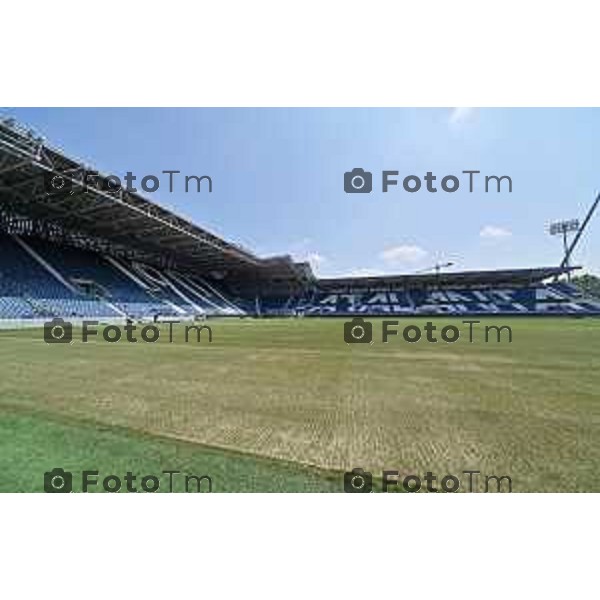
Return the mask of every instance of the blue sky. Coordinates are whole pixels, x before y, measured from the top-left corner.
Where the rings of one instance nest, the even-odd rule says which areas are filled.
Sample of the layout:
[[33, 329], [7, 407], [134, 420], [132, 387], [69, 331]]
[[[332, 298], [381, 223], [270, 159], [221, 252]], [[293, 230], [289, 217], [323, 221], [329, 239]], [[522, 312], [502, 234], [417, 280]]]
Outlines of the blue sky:
[[[169, 194], [167, 176], [162, 175], [160, 191], [144, 195], [230, 240], [242, 244], [262, 256], [289, 253], [299, 260], [309, 259], [320, 276], [377, 273], [409, 273], [427, 268], [439, 261], [454, 261], [456, 270], [556, 265], [561, 259], [561, 243], [547, 234], [547, 224], [555, 219], [582, 218], [600, 187], [597, 144], [600, 139], [600, 110], [594, 109], [434, 109], [6, 109], [2, 110], [38, 130], [53, 144], [103, 171], [122, 176], [129, 170], [140, 177], [172, 168], [185, 175], [209, 175], [213, 181], [213, 193], [184, 193], [181, 185]], [[411, 195], [398, 186], [383, 194], [381, 189], [381, 170], [399, 170], [400, 178], [432, 172], [439, 180], [446, 175], [460, 175], [462, 170], [480, 170], [483, 175], [510, 175], [513, 183], [513, 193], [469, 193], [466, 176], [461, 176], [461, 188], [454, 193], [420, 191]], [[574, 259], [588, 270], [600, 274], [600, 212], [591, 224]], [[372, 194], [345, 194], [342, 175], [356, 166], [373, 172], [374, 188]]]

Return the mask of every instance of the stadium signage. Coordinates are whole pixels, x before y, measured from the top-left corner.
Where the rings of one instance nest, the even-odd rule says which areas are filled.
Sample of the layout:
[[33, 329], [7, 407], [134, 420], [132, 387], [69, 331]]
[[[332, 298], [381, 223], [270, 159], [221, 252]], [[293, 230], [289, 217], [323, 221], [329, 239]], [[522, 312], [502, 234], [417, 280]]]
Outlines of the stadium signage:
[[[400, 172], [395, 170], [383, 170], [381, 176], [381, 191], [386, 194], [391, 187], [400, 186], [408, 193], [415, 193], [423, 189], [430, 193], [436, 193], [440, 190], [447, 193], [457, 192], [461, 186], [461, 177], [454, 175], [445, 175], [438, 181], [438, 177], [429, 171], [422, 177], [413, 174], [404, 176], [402, 180], [398, 179]], [[480, 170], [463, 170], [460, 175], [467, 175], [468, 189], [470, 193], [482, 191], [486, 193], [491, 191], [512, 193], [512, 180], [510, 176], [484, 175], [482, 180]], [[371, 193], [373, 189], [373, 173], [360, 168], [356, 168], [344, 173], [344, 192], [349, 193]]]

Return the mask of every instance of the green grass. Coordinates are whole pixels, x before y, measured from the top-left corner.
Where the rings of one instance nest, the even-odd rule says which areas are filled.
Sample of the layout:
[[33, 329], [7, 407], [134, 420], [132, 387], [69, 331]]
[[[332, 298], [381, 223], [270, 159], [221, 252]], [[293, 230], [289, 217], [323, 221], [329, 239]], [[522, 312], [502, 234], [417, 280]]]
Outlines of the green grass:
[[[98, 485], [89, 487], [90, 492], [103, 492], [102, 481], [106, 476], [115, 475], [120, 478], [122, 491], [126, 490], [125, 477], [128, 471], [138, 476], [134, 485], [141, 493], [141, 479], [148, 475], [155, 475], [161, 483], [158, 491], [193, 492], [209, 492], [208, 480], [201, 481], [199, 491], [197, 481], [191, 478], [186, 489], [185, 476], [210, 476], [212, 492], [317, 492], [340, 491], [342, 479], [297, 466], [255, 457], [236, 454], [141, 434], [134, 431], [83, 423], [58, 422], [44, 415], [25, 415], [3, 412], [0, 417], [0, 492], [41, 492], [44, 488], [44, 474], [58, 467], [73, 473], [73, 491], [82, 491], [82, 471], [98, 471]], [[179, 471], [171, 477], [166, 471]]]
[[[117, 474], [129, 470], [150, 475], [169, 468], [213, 477], [213, 491], [342, 490], [341, 472], [359, 466], [378, 474], [389, 468], [404, 474], [458, 474], [467, 469], [512, 477], [514, 491], [600, 491], [600, 319], [508, 319], [500, 317], [483, 323], [511, 325], [514, 343], [482, 342], [483, 327], [472, 345], [464, 335], [456, 344], [418, 342], [411, 345], [396, 337], [388, 343], [345, 345], [342, 319], [211, 321], [214, 343], [184, 344], [180, 334], [172, 345], [163, 340], [154, 344], [105, 343], [44, 344], [41, 330], [2, 331], [0, 337], [0, 491], [41, 491], [44, 471], [56, 465], [77, 471], [90, 468]], [[447, 324], [460, 325], [460, 320], [433, 319], [438, 329]], [[426, 319], [405, 319], [400, 324], [424, 324]], [[380, 321], [374, 321], [375, 338], [380, 338]]]

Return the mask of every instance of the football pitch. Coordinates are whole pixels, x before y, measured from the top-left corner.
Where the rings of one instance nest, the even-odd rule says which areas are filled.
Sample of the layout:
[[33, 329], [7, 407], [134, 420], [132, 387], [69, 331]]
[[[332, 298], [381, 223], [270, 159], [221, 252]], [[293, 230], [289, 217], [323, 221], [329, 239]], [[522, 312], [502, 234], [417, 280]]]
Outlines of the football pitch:
[[[343, 319], [208, 320], [213, 339], [185, 342], [180, 334], [170, 344], [164, 324], [159, 342], [151, 343], [107, 342], [98, 335], [83, 344], [80, 330], [74, 327], [72, 344], [46, 344], [42, 329], [0, 330], [0, 491], [43, 491], [44, 473], [58, 467], [77, 474], [85, 470], [99, 471], [100, 475], [135, 473], [156, 474], [166, 470], [211, 477], [213, 491], [343, 491], [343, 473], [357, 467], [373, 473], [375, 488], [383, 470], [396, 470], [401, 476], [433, 473], [439, 477], [471, 471], [511, 478], [513, 491], [600, 491], [600, 319], [481, 317], [471, 344], [463, 319], [401, 319], [396, 329], [433, 322], [439, 332], [444, 325], [458, 325], [462, 335], [455, 343], [406, 342], [399, 334], [381, 343], [382, 319], [373, 319], [373, 344], [345, 344]], [[512, 330], [512, 344], [492, 334], [487, 344], [483, 339], [484, 325], [508, 325]]]

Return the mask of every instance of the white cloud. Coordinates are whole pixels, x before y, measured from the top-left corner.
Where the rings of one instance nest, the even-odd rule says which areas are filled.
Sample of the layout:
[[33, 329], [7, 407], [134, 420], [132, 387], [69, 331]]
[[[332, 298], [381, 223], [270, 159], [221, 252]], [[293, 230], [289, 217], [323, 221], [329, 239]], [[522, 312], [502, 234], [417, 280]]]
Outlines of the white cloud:
[[421, 262], [428, 256], [428, 252], [419, 246], [413, 245], [399, 245], [385, 249], [385, 250], [380, 253], [380, 258], [390, 265], [414, 265]]
[[457, 126], [462, 124], [470, 120], [474, 114], [475, 108], [459, 107], [457, 108], [453, 108], [449, 118], [449, 124], [453, 126]]
[[497, 226], [487, 225], [481, 229], [479, 234], [481, 238], [491, 240], [500, 240], [508, 238], [512, 236], [512, 232], [510, 230]]

